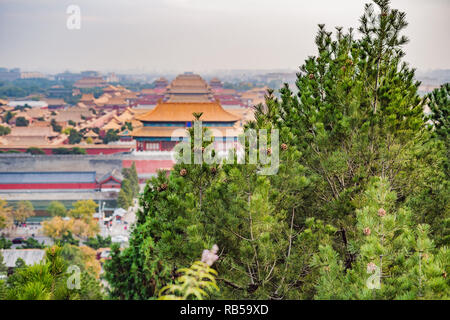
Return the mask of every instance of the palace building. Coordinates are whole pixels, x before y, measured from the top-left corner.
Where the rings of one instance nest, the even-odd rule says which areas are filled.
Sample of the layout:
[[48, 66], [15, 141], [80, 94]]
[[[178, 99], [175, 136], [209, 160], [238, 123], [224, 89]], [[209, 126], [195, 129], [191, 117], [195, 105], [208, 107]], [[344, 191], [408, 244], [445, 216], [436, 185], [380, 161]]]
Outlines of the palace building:
[[203, 102], [214, 101], [211, 89], [205, 80], [198, 75], [188, 72], [177, 76], [171, 83], [167, 89], [164, 101], [171, 102]]
[[136, 118], [143, 123], [143, 126], [133, 131], [131, 135], [136, 141], [136, 151], [171, 151], [177, 143], [181, 141], [187, 137], [187, 128], [192, 127], [194, 118], [193, 113], [202, 113], [200, 118], [203, 126], [208, 128], [212, 133], [216, 149], [225, 148], [227, 141], [231, 141], [236, 142], [239, 134], [237, 122], [242, 118], [223, 109], [219, 102], [161, 102], [152, 110]]

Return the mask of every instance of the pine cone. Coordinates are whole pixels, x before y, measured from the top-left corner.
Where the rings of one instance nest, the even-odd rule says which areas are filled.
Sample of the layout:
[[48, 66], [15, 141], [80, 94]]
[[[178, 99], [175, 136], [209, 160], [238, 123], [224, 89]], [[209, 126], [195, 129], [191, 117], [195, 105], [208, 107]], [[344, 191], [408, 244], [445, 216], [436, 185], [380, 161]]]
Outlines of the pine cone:
[[382, 208], [381, 207], [378, 211], [378, 214], [380, 217], [384, 217], [386, 215], [386, 211]]
[[309, 78], [310, 80], [314, 79], [314, 74], [309, 74]]
[[371, 234], [371, 231], [369, 227], [367, 227], [363, 229], [363, 230], [364, 235], [368, 235], [367, 236]]
[[287, 144], [283, 143], [282, 145], [281, 143], [281, 149], [284, 151], [288, 150], [287, 149]]
[[212, 167], [211, 169], [211, 173], [214, 174], [216, 174], [217, 170], [217, 168], [216, 167]]
[[372, 262], [371, 262], [367, 264], [367, 272], [370, 272], [371, 273], [376, 270], [377, 266]]
[[267, 155], [271, 155], [272, 153], [272, 152], [271, 148], [267, 148]]
[[162, 183], [164, 184], [161, 184], [159, 188], [158, 188], [160, 192], [166, 190], [168, 186], [166, 183]]
[[187, 173], [187, 170], [183, 168], [183, 169], [180, 170], [180, 175], [184, 177]]

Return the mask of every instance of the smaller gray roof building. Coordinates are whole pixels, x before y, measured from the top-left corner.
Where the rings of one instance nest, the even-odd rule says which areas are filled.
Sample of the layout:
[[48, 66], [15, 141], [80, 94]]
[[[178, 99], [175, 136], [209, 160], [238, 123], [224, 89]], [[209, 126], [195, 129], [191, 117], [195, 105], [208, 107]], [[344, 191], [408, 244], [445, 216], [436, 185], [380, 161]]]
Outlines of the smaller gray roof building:
[[37, 264], [44, 260], [45, 256], [45, 250], [41, 249], [2, 249], [0, 252], [2, 255], [4, 260], [4, 264], [9, 268], [11, 267], [15, 267], [17, 259], [21, 258], [25, 263], [27, 265], [32, 265]]
[[96, 172], [0, 172], [0, 184], [35, 183], [95, 183], [96, 179]]

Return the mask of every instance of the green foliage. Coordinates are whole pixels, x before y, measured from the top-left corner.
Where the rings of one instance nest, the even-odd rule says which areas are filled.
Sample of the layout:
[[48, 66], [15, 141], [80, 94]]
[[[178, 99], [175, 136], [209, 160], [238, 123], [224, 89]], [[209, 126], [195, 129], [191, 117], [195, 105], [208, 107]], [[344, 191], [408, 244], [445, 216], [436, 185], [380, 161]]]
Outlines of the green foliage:
[[52, 201], [48, 207], [47, 208], [47, 212], [52, 216], [58, 216], [65, 217], [67, 213], [67, 210], [63, 203], [62, 203], [58, 201]]
[[109, 129], [106, 133], [104, 139], [103, 137], [103, 142], [104, 144], [108, 144], [110, 142], [118, 141], [120, 138], [117, 131], [113, 129]]
[[63, 247], [68, 244], [70, 244], [68, 245], [78, 246], [80, 241], [74, 238], [72, 232], [70, 231], [68, 231], [62, 235], [60, 239], [54, 239], [56, 244], [59, 246]]
[[49, 300], [102, 299], [102, 295], [99, 282], [85, 271], [82, 272], [80, 276], [81, 283], [79, 288], [70, 289], [67, 284], [69, 283], [71, 274], [67, 271], [70, 261], [63, 259], [63, 248], [54, 246], [46, 250], [45, 262], [30, 266], [22, 265], [15, 269], [15, 273], [7, 278], [6, 285], [0, 283], [0, 293], [8, 300]]
[[[1, 274], [7, 271], [7, 268], [5, 264], [4, 263], [4, 259], [2, 254], [1, 253], [0, 251], [0, 274]], [[4, 249], [8, 249], [6, 248], [1, 248]]]
[[42, 155], [46, 153], [41, 149], [36, 147], [29, 147], [26, 151], [26, 153], [29, 153], [35, 155]]
[[70, 128], [69, 140], [69, 144], [76, 144], [80, 143], [83, 137], [82, 136], [77, 130], [72, 128], [71, 130]]
[[98, 235], [94, 238], [89, 238], [84, 244], [94, 249], [105, 248], [107, 248], [111, 246], [112, 245], [111, 238], [110, 236], [104, 237]]
[[44, 249], [46, 246], [43, 241], [41, 244], [40, 242], [33, 238], [29, 238], [25, 240], [24, 244], [22, 244], [20, 248], [23, 249]]
[[10, 111], [8, 111], [4, 117], [4, 119], [3, 119], [5, 123], [9, 123], [9, 122], [15, 115], [16, 114]]
[[184, 268], [177, 270], [177, 274], [181, 274], [176, 280], [175, 284], [171, 284], [164, 287], [160, 290], [159, 296], [159, 300], [201, 300], [209, 298], [210, 294], [219, 291], [216, 281], [217, 272], [205, 263], [197, 260], [190, 268]]
[[12, 130], [8, 127], [0, 125], [0, 136], [8, 135], [11, 131]]
[[91, 219], [93, 215], [96, 211], [98, 207], [98, 205], [95, 201], [91, 200], [80, 200], [78, 201], [73, 203], [73, 207], [72, 209], [68, 211], [67, 216], [72, 217], [76, 219], [83, 219], [87, 221]]
[[408, 209], [395, 207], [396, 194], [392, 192], [386, 180], [376, 180], [369, 185], [362, 201], [363, 208], [357, 210], [357, 220], [358, 236], [351, 244], [352, 249], [357, 255], [350, 269], [345, 270], [343, 261], [339, 257], [338, 253], [333, 250], [330, 244], [320, 247], [320, 253], [315, 256], [311, 266], [320, 269], [320, 276], [317, 283], [317, 291], [316, 298], [323, 299], [448, 299], [450, 292], [449, 280], [445, 277], [449, 267], [445, 260], [449, 254], [446, 246], [436, 250], [432, 241], [429, 237], [429, 225], [414, 225], [412, 221], [412, 212]]
[[65, 102], [70, 105], [76, 105], [80, 100], [82, 96], [83, 95], [73, 95], [71, 96], [65, 96], [64, 99]]
[[17, 127], [27, 127], [29, 124], [29, 120], [28, 120], [23, 117], [17, 117], [15, 123]]
[[0, 81], [0, 97], [5, 97], [23, 98], [32, 94], [45, 94], [47, 89], [58, 83], [52, 80], [44, 79], [18, 79], [13, 81]]
[[129, 240], [129, 247], [121, 252], [117, 246], [112, 246], [111, 255], [112, 259], [105, 262], [104, 268], [106, 272], [105, 278], [110, 285], [110, 297], [121, 299], [143, 299], [156, 298], [160, 289], [172, 281], [178, 266], [186, 266], [189, 262], [194, 260], [194, 253], [200, 251], [204, 246], [196, 246], [187, 241], [186, 231], [190, 226], [190, 216], [185, 209], [186, 202], [190, 202], [189, 197], [181, 197], [175, 190], [185, 190], [180, 195], [186, 194], [185, 186], [182, 179], [173, 179], [169, 181], [165, 173], [160, 172], [157, 177], [151, 179], [147, 185], [140, 200], [141, 210], [136, 213], [137, 224]]
[[2, 236], [1, 238], [0, 236], [0, 249], [10, 249], [12, 245], [12, 241], [11, 241], [8, 239]]
[[56, 148], [52, 150], [52, 153], [55, 154], [87, 154], [86, 150], [82, 148], [77, 147], [71, 148], [65, 148], [61, 147], [63, 148]]
[[123, 168], [122, 173], [125, 179], [129, 180], [132, 191], [132, 194], [133, 198], [139, 195], [139, 181], [137, 172], [135, 162], [133, 162], [130, 168]]
[[56, 120], [54, 119], [52, 119], [51, 122], [51, 124], [53, 131], [60, 133], [61, 133], [62, 129], [62, 126], [57, 124]]
[[428, 95], [429, 102], [428, 104], [430, 108], [431, 112], [429, 118], [432, 122], [434, 126], [434, 132], [442, 141], [446, 142], [448, 148], [450, 137], [450, 83], [446, 83]]
[[119, 206], [126, 209], [133, 205], [133, 200], [138, 196], [139, 192], [139, 181], [136, 168], [134, 161], [130, 168], [123, 168], [122, 173], [124, 178], [121, 184], [121, 189], [118, 196], [118, 202]]
[[22, 200], [17, 203], [17, 204], [12, 214], [15, 221], [22, 223], [26, 222], [27, 218], [35, 215], [34, 208], [31, 202]]

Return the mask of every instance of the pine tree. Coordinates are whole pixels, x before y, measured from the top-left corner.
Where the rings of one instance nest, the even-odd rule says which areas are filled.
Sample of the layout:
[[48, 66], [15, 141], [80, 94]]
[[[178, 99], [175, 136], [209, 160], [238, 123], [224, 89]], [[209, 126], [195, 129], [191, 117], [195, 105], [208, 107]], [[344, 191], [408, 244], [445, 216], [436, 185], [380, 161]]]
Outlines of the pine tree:
[[344, 264], [337, 253], [330, 244], [321, 246], [320, 251], [314, 258], [312, 266], [320, 270], [320, 276], [318, 281], [316, 298], [321, 299], [393, 299], [448, 298], [450, 291], [450, 283], [446, 277], [449, 266], [445, 259], [450, 255], [446, 246], [436, 250], [428, 235], [430, 226], [424, 225], [414, 226], [411, 211], [407, 208], [395, 208], [396, 195], [391, 189], [386, 179], [381, 179], [370, 184], [361, 202], [363, 207], [357, 211], [358, 228], [359, 234], [358, 238], [351, 242], [350, 246], [357, 256], [350, 269], [345, 269]]
[[[409, 40], [402, 34], [407, 24], [404, 13], [390, 8], [388, 0], [377, 0], [366, 6], [358, 30], [360, 38], [352, 28], [347, 32], [338, 26], [334, 36], [321, 24], [315, 40], [318, 51], [317, 55], [309, 57], [301, 67], [297, 77], [297, 95], [286, 85], [280, 90], [281, 98], [268, 97], [266, 109], [257, 110], [256, 118], [265, 118], [282, 132], [288, 132], [293, 135], [292, 143], [300, 153], [299, 164], [303, 166], [308, 185], [299, 195], [298, 200], [303, 199], [304, 216], [316, 216], [334, 224], [344, 236], [338, 244], [342, 255], [351, 254], [343, 238], [354, 236], [355, 228], [355, 198], [364, 191], [372, 176], [380, 176], [387, 179], [398, 191], [398, 201], [409, 204], [412, 210], [417, 211], [416, 222], [423, 223], [427, 215], [420, 205], [431, 185], [435, 186], [442, 185], [444, 178], [441, 173], [443, 160], [442, 153], [430, 140], [430, 135], [426, 127], [423, 113], [424, 101], [418, 94], [418, 83], [414, 78], [414, 71], [402, 60], [404, 56], [403, 47]], [[446, 208], [445, 203], [440, 203], [442, 197], [432, 196], [426, 209], [436, 207], [436, 211]]]
[[140, 199], [141, 210], [136, 213], [136, 226], [133, 230], [129, 242], [129, 247], [120, 252], [117, 248], [112, 250], [112, 259], [105, 264], [106, 278], [111, 287], [110, 296], [114, 298], [125, 299], [145, 299], [156, 298], [160, 289], [171, 282], [175, 277], [175, 273], [178, 268], [187, 266], [190, 261], [194, 260], [193, 254], [203, 248], [193, 246], [188, 240], [187, 234], [191, 225], [191, 217], [185, 208], [192, 201], [187, 194], [183, 179], [172, 177], [167, 177], [165, 172], [159, 172], [158, 177], [152, 178], [148, 183]]

